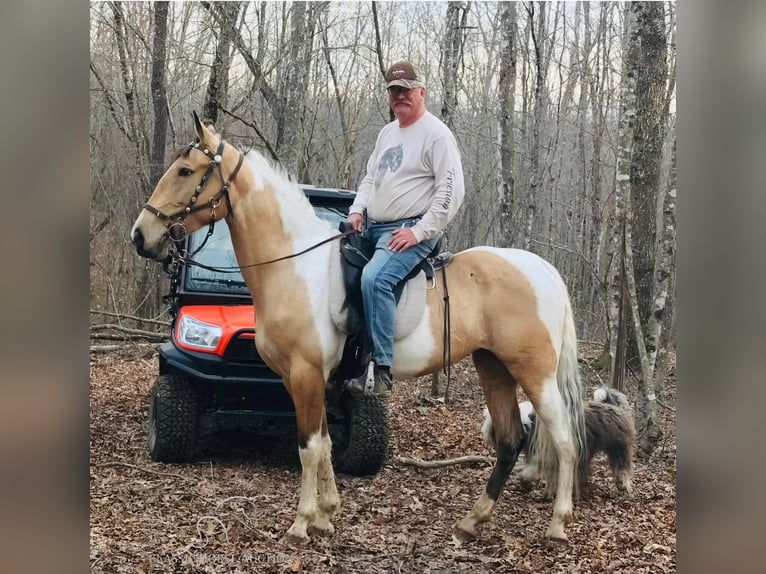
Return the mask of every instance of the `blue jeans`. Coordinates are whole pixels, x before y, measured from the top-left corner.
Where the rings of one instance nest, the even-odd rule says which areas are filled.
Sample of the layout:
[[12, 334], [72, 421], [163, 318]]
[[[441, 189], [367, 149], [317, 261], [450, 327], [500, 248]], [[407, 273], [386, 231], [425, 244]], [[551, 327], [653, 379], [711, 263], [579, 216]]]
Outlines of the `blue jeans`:
[[376, 365], [392, 366], [393, 360], [394, 321], [397, 300], [393, 290], [399, 282], [425, 259], [434, 248], [439, 238], [438, 236], [421, 242], [402, 252], [394, 252], [388, 249], [387, 245], [394, 231], [403, 227], [413, 227], [420, 219], [414, 218], [385, 223], [372, 223], [367, 226], [367, 236], [375, 246], [375, 252], [370, 262], [365, 265], [362, 275], [362, 291], [365, 313], [365, 317], [373, 348], [373, 359]]

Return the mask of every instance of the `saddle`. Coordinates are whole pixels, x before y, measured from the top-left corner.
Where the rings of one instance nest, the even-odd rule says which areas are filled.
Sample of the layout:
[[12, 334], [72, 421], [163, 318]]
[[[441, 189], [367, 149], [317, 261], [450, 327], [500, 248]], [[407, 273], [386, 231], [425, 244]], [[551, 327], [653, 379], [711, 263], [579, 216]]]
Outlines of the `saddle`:
[[[341, 239], [339, 262], [337, 258], [331, 265], [340, 264], [339, 278], [343, 286], [343, 297], [331, 298], [331, 313], [336, 325], [347, 334], [346, 343], [336, 378], [343, 379], [358, 377], [364, 373], [368, 364], [372, 346], [364, 317], [364, 303], [362, 299], [362, 270], [375, 253], [375, 245], [368, 239], [358, 234], [351, 234]], [[442, 251], [443, 240], [439, 239], [435, 247], [424, 261], [409, 273], [394, 289], [397, 305], [397, 321], [396, 330], [403, 335], [412, 331], [420, 319], [417, 315], [424, 312], [426, 298], [425, 294], [426, 290], [435, 286], [435, 273], [448, 265], [453, 255], [447, 251]], [[414, 310], [414, 314], [399, 322], [400, 311]], [[351, 231], [351, 226], [344, 221], [338, 226], [341, 232]], [[332, 292], [340, 295], [338, 285]], [[405, 293], [405, 285], [412, 280]]]
[[[361, 280], [363, 267], [370, 261], [374, 253], [375, 245], [365, 237], [359, 234], [353, 234], [343, 238], [340, 245], [342, 277], [346, 295], [344, 305], [348, 310], [348, 334], [353, 335], [360, 335], [367, 336], [364, 318], [364, 308], [361, 289]], [[423, 272], [427, 283], [432, 288], [435, 284], [435, 273], [448, 265], [453, 256], [449, 251], [442, 251], [443, 245], [443, 237], [441, 237], [431, 252], [422, 263], [413, 269], [394, 289], [394, 294], [398, 304], [406, 283]], [[340, 223], [339, 229], [342, 233], [351, 230], [350, 224], [344, 221]]]

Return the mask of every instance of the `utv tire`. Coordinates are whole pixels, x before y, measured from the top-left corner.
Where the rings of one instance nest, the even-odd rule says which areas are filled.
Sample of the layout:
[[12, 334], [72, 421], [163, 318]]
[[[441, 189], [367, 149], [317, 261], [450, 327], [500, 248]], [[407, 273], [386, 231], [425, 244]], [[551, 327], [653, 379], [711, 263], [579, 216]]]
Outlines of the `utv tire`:
[[180, 375], [166, 374], [157, 378], [150, 392], [148, 447], [150, 459], [160, 462], [184, 462], [192, 459], [196, 452], [198, 432], [198, 411], [196, 391], [188, 379]]
[[333, 459], [336, 470], [342, 473], [359, 476], [375, 475], [384, 464], [389, 440], [389, 423], [386, 402], [377, 396], [353, 396], [347, 392], [340, 398], [340, 407], [343, 414], [343, 431], [331, 437], [333, 441]]

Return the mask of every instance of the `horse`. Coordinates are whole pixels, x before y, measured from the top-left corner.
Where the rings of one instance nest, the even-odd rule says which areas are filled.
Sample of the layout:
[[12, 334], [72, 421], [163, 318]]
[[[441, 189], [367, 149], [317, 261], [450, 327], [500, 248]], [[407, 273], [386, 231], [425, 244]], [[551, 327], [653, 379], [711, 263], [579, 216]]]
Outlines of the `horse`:
[[[584, 411], [586, 430], [586, 454], [578, 470], [578, 486], [581, 493], [588, 489], [591, 464], [594, 456], [600, 452], [606, 453], [610, 467], [618, 492], [629, 497], [632, 496], [633, 455], [636, 445], [636, 434], [632, 410], [626, 396], [616, 389], [602, 387], [594, 390], [593, 399], [585, 404]], [[536, 431], [536, 416], [530, 400], [519, 404], [523, 430], [528, 437]], [[526, 489], [530, 489], [532, 481], [539, 476], [536, 460], [529, 451], [529, 446], [525, 444], [526, 465], [521, 473], [522, 483]], [[486, 406], [481, 432], [486, 444], [494, 448], [495, 444], [492, 419]], [[549, 497], [548, 484], [546, 490]]]
[[[332, 519], [341, 507], [333, 469], [325, 408], [326, 383], [341, 359], [346, 334], [329, 309], [330, 292], [342, 285], [339, 266], [333, 264], [340, 256], [339, 242], [331, 240], [336, 231], [317, 217], [295, 181], [255, 150], [242, 153], [193, 113], [195, 138], [162, 175], [129, 234], [139, 255], [166, 263], [173, 257], [175, 243], [202, 226], [222, 220], [228, 224], [235, 255], [257, 311], [256, 350], [271, 369], [281, 376], [295, 406], [301, 474], [300, 493], [295, 520], [282, 538], [288, 544], [306, 544], [311, 534], [333, 534]], [[476, 538], [478, 525], [489, 520], [522, 446], [523, 436], [515, 390], [519, 384], [531, 401], [544, 426], [535, 445], [546, 468], [557, 468], [556, 475], [546, 477], [557, 486], [552, 518], [545, 534], [551, 539], [566, 541], [565, 526], [573, 520], [574, 469], [584, 452], [585, 434], [575, 330], [568, 291], [556, 268], [530, 252], [484, 246], [456, 253], [445, 271], [451, 305], [449, 344], [444, 344], [444, 283], [428, 290], [425, 308], [416, 327], [405, 337], [395, 341], [392, 373], [396, 379], [431, 374], [471, 354], [496, 430], [498, 457], [487, 484], [470, 511], [456, 523], [453, 533], [462, 540]]]

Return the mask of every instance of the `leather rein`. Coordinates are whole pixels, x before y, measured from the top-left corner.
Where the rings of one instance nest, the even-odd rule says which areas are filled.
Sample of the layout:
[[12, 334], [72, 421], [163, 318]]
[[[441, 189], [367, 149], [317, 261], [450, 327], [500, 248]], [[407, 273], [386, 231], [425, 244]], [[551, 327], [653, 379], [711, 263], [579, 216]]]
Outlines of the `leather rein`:
[[[244, 156], [240, 151], [238, 162], [228, 179], [224, 179], [221, 165], [225, 142], [221, 140], [215, 153], [201, 143], [198, 138], [189, 144], [187, 152], [196, 148], [210, 158], [210, 163], [200, 182], [197, 186], [186, 207], [171, 215], [165, 214], [148, 203], [143, 204], [143, 208], [164, 221], [170, 238], [176, 249], [170, 254], [173, 261], [189, 266], [196, 266], [210, 271], [222, 273], [235, 273], [245, 268], [256, 267], [285, 260], [299, 256], [337, 239], [358, 233], [358, 231], [352, 230], [336, 234], [296, 253], [265, 261], [244, 266], [235, 266], [218, 268], [203, 264], [192, 259], [205, 245], [214, 232], [214, 226], [216, 222], [216, 208], [220, 205], [221, 197], [225, 198], [227, 206], [227, 218], [234, 215], [229, 195], [229, 189], [237, 175], [244, 161]], [[189, 254], [180, 246], [189, 234], [184, 224], [184, 220], [189, 214], [210, 208], [210, 221], [207, 233], [199, 247]], [[221, 190], [210, 198], [208, 202], [198, 205], [198, 199], [205, 187], [210, 176], [216, 169], [222, 182]], [[174, 238], [174, 229], [176, 234]]]

